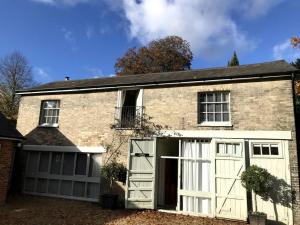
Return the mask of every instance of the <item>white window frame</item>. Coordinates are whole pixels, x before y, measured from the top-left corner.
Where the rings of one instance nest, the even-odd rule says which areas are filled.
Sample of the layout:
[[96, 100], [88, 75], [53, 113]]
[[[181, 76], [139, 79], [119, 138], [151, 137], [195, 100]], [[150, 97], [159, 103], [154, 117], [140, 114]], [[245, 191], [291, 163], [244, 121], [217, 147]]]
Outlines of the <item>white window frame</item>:
[[[47, 100], [42, 100], [41, 103], [40, 113], [39, 122], [39, 126], [44, 127], [58, 127], [59, 116], [61, 105], [61, 101], [58, 99], [45, 99]], [[44, 114], [44, 110], [46, 110], [49, 108], [44, 108], [44, 102], [48, 102], [46, 101], [54, 101], [59, 103], [59, 107], [57, 108], [52, 108], [50, 109], [58, 110], [57, 123], [49, 124], [51, 123], [42, 123], [42, 120], [43, 122], [45, 116]], [[57, 116], [53, 116], [51, 117], [55, 117]], [[47, 116], [50, 117], [52, 116]]]
[[[232, 126], [231, 121], [231, 112], [230, 101], [231, 95], [230, 91], [226, 90], [219, 90], [221, 91], [217, 91], [197, 92], [198, 96], [199, 94], [203, 94], [214, 93], [212, 94], [219, 93], [228, 93], [228, 112], [229, 120], [227, 121], [216, 121], [218, 122], [212, 121], [208, 121], [200, 122], [197, 118], [198, 126], [213, 126], [211, 127], [217, 126], [215, 127], [222, 126], [227, 126], [231, 127]], [[199, 105], [197, 105], [197, 116], [198, 118], [201, 113], [199, 109]], [[207, 103], [212, 104], [216, 104], [216, 102], [210, 102], [212, 103], [206, 102]], [[223, 117], [223, 112], [221, 108], [221, 114]], [[198, 100], [197, 104], [201, 104], [200, 100], [199, 102]], [[207, 112], [207, 106], [206, 108], [206, 114]], [[221, 104], [223, 104], [222, 102]]]
[[[283, 150], [282, 143], [281, 141], [271, 140], [259, 140], [255, 141], [250, 141], [249, 145], [250, 149], [250, 154], [251, 158], [268, 158], [266, 159], [275, 158], [283, 158]], [[254, 145], [266, 145], [266, 144], [270, 146], [271, 145], [277, 145], [278, 147], [278, 155], [270, 155], [272, 154], [266, 155], [254, 155]]]
[[[216, 158], [225, 158], [223, 157], [230, 158], [242, 158], [244, 154], [244, 140], [242, 139], [216, 139], [215, 142], [215, 147], [214, 149], [215, 153], [214, 153]], [[228, 154], [223, 154], [217, 153], [218, 145], [219, 144], [239, 144], [241, 148], [241, 150], [240, 155]]]

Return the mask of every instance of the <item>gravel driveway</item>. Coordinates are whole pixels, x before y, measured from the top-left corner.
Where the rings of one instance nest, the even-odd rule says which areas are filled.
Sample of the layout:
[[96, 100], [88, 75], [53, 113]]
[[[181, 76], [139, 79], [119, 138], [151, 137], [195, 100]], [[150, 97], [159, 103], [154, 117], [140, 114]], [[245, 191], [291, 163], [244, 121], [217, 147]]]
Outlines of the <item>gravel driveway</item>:
[[85, 202], [66, 200], [52, 198], [28, 196], [15, 196], [9, 198], [8, 203], [4, 206], [0, 206], [0, 224], [11, 225], [91, 225], [93, 224], [98, 225], [102, 224], [115, 225], [175, 225], [179, 224], [198, 225], [244, 225], [247, 223], [240, 222], [219, 220], [174, 214], [164, 213], [149, 210], [143, 211], [121, 210], [102, 210], [99, 205]]

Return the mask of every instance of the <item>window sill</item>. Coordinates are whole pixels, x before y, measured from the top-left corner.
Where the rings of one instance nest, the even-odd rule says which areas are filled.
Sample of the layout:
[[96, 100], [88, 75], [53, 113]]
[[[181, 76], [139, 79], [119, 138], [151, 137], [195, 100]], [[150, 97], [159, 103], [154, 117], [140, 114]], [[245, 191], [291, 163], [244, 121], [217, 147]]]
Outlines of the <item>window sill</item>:
[[205, 122], [207, 123], [203, 123], [196, 125], [199, 127], [232, 127], [234, 126], [230, 123], [225, 122], [227, 123], [213, 123]]

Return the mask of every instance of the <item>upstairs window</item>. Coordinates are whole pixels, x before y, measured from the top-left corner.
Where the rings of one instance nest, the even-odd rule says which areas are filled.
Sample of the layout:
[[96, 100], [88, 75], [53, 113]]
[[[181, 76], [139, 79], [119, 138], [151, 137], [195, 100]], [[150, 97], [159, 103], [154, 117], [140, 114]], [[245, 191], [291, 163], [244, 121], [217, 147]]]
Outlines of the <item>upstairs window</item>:
[[58, 126], [58, 122], [60, 106], [60, 101], [58, 100], [44, 100], [46, 101], [42, 101], [41, 105], [40, 122], [40, 126], [47, 126], [54, 127]]
[[204, 124], [202, 125], [209, 124], [222, 124], [220, 125], [230, 124], [229, 99], [229, 92], [206, 92], [204, 93], [198, 93], [198, 124]]

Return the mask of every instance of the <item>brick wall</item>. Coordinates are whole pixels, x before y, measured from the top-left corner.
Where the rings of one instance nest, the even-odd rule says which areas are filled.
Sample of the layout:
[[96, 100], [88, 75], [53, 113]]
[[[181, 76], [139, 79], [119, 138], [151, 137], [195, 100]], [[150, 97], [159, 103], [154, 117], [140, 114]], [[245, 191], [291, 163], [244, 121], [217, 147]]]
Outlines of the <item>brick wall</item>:
[[12, 167], [12, 163], [14, 152], [14, 146], [12, 141], [4, 140], [0, 140], [0, 188], [0, 205], [4, 204], [6, 200], [7, 193], [9, 185], [10, 178]]
[[[259, 130], [292, 131], [293, 139], [289, 144], [290, 158], [291, 177], [293, 189], [297, 191], [294, 207], [295, 224], [300, 223], [299, 188], [299, 182], [293, 104], [292, 99], [292, 85], [290, 80], [278, 80], [274, 81], [247, 82], [207, 85], [202, 85], [144, 89], [143, 104], [147, 115], [152, 116], [154, 121], [162, 125], [167, 125], [174, 129], [201, 130], [223, 129], [224, 130]], [[22, 134], [28, 138], [27, 143], [36, 144], [94, 146], [101, 145], [102, 141], [111, 136], [110, 124], [114, 123], [114, 116], [117, 99], [117, 91], [75, 94], [53, 95], [29, 96], [22, 97], [20, 107], [17, 128]], [[230, 109], [232, 126], [228, 127], [207, 127], [197, 126], [197, 92], [208, 91], [220, 91], [222, 90], [230, 91]], [[61, 99], [61, 107], [59, 119], [59, 128], [55, 129], [51, 128], [38, 128], [41, 101], [47, 99]], [[127, 146], [124, 146], [124, 152], [122, 161], [126, 162]]]

